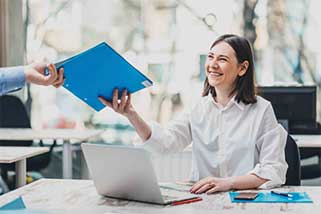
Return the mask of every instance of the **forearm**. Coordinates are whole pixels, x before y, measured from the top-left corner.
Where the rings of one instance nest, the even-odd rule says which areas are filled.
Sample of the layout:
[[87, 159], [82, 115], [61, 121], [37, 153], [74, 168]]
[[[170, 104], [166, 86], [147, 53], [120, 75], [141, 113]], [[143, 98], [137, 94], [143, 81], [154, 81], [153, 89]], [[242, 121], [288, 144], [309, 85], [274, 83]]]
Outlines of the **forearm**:
[[133, 125], [136, 130], [136, 131], [142, 140], [145, 141], [149, 139], [151, 135], [151, 129], [150, 127], [136, 111], [132, 112], [127, 116], [127, 117], [132, 125]]
[[249, 174], [251, 175], [237, 176], [232, 178], [233, 182], [233, 189], [240, 189], [238, 190], [247, 189], [253, 189], [257, 188], [263, 184], [268, 181], [268, 180], [261, 178], [253, 174]]
[[22, 66], [18, 66], [16, 67], [0, 68], [0, 95], [5, 94], [11, 91], [14, 91], [21, 88], [25, 85], [25, 80], [24, 67]]

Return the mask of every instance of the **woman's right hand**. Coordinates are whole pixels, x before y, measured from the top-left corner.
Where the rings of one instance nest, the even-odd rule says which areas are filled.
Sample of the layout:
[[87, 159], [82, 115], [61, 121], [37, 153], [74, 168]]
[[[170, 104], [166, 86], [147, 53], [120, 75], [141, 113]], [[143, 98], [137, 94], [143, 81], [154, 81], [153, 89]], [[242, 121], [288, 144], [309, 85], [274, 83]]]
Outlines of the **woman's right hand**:
[[116, 112], [123, 115], [128, 118], [129, 115], [135, 112], [134, 108], [131, 103], [131, 94], [127, 93], [127, 91], [125, 88], [122, 92], [122, 95], [120, 101], [118, 98], [119, 90], [116, 88], [113, 92], [113, 98], [111, 102], [107, 101], [107, 100], [100, 96], [99, 99], [103, 104], [111, 108]]
[[127, 90], [122, 90], [122, 95], [120, 100], [118, 100], [118, 89], [115, 89], [113, 93], [113, 97], [112, 102], [107, 101], [107, 100], [102, 97], [99, 97], [99, 100], [105, 105], [113, 109], [114, 111], [127, 117], [130, 122], [135, 128], [138, 134], [141, 138], [144, 142], [145, 141], [150, 138], [151, 134], [151, 129], [149, 125], [145, 122], [135, 110], [131, 103], [131, 95], [127, 94]]

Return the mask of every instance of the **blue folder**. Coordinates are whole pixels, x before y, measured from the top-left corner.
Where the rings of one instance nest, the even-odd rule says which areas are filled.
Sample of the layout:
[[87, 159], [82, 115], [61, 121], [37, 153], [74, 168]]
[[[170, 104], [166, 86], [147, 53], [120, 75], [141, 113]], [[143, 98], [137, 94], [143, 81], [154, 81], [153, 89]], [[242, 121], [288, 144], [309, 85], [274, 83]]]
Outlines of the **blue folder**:
[[21, 197], [18, 197], [18, 198], [0, 207], [0, 211], [9, 210], [14, 210], [25, 209], [26, 207]]
[[253, 200], [251, 200], [235, 199], [234, 197], [241, 193], [239, 192], [229, 192], [229, 195], [232, 203], [314, 203], [306, 192], [290, 192], [288, 193], [294, 196], [292, 198], [280, 195], [273, 194], [270, 192], [259, 192], [257, 197]]
[[118, 87], [119, 91], [119, 99], [121, 96], [122, 89], [127, 89], [128, 93], [133, 93], [144, 88], [151, 86], [153, 82], [140, 72], [107, 44], [103, 42], [96, 46], [68, 59], [55, 64], [57, 69], [63, 67], [65, 79], [64, 86], [67, 89], [76, 96], [97, 111], [102, 110], [105, 106], [98, 100], [98, 96], [101, 96], [110, 101], [112, 100], [113, 90]]
[[[26, 208], [26, 207], [23, 200], [21, 196], [17, 198], [0, 207], [0, 214], [47, 214], [52, 213], [51, 211], [43, 210], [38, 210], [30, 209]], [[56, 213], [55, 211], [54, 213]]]

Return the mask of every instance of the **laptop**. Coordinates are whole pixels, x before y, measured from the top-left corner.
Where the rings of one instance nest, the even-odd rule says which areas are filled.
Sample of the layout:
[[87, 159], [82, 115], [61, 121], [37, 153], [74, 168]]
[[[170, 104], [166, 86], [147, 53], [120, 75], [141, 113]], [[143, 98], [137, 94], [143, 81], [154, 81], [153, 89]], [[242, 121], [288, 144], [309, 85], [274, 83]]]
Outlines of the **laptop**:
[[155, 172], [151, 161], [149, 152], [141, 148], [122, 146], [84, 143], [81, 145], [89, 171], [94, 182], [97, 192], [101, 195], [114, 198], [130, 200], [165, 205], [172, 204], [176, 202], [193, 200], [199, 198], [199, 197], [188, 192], [175, 193], [159, 186]]

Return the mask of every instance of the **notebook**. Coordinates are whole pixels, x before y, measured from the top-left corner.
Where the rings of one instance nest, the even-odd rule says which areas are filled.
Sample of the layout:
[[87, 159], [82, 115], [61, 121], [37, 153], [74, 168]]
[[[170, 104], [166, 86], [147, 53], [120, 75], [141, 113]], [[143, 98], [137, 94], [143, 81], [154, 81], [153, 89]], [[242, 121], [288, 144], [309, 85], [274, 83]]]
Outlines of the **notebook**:
[[241, 192], [229, 192], [229, 195], [232, 203], [314, 203], [306, 192], [288, 192], [294, 197], [288, 197], [280, 195], [273, 194], [270, 192], [259, 192], [257, 197], [253, 200], [245, 200], [235, 199], [234, 197], [238, 195]]
[[65, 76], [64, 87], [81, 100], [86, 103], [95, 110], [99, 111], [105, 107], [98, 99], [98, 96], [102, 96], [111, 102], [112, 99], [113, 91], [116, 87], [120, 90], [119, 99], [121, 96], [121, 92], [123, 89], [127, 89], [128, 93], [132, 93], [150, 86], [154, 83], [128, 62], [110, 46], [107, 43], [103, 42], [96, 46], [68, 59], [55, 63], [57, 70], [63, 67]]

